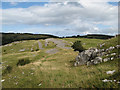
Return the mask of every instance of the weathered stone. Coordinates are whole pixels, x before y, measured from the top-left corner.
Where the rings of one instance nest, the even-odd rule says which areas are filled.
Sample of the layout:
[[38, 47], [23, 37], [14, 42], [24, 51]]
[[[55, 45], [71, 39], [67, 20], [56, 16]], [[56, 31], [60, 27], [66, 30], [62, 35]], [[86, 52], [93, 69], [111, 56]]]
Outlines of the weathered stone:
[[106, 61], [110, 60], [110, 58], [106, 58], [102, 60], [105, 62], [108, 62]]
[[94, 64], [97, 64], [102, 62], [102, 58], [100, 57], [95, 57], [97, 58], [93, 59]]
[[117, 54], [115, 53], [110, 54], [113, 56]]
[[80, 62], [79, 65], [83, 65], [86, 64], [86, 63], [89, 59], [90, 58], [86, 53], [85, 55], [84, 51], [80, 53], [79, 52], [79, 56], [78, 61]]
[[74, 64], [75, 68], [77, 66], [77, 62], [75, 62]]
[[120, 47], [120, 45], [116, 45], [116, 48], [119, 49]]
[[113, 60], [114, 58], [115, 57], [111, 57], [110, 60]]
[[95, 64], [91, 61], [88, 61], [87, 64], [87, 66], [90, 66]]
[[22, 49], [18, 51], [20, 51], [21, 52], [26, 50], [24, 49]]

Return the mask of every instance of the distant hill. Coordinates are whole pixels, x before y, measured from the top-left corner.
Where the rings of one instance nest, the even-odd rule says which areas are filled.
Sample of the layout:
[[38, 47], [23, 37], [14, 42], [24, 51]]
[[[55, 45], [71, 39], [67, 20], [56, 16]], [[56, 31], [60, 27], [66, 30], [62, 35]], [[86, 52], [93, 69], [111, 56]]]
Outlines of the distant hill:
[[50, 35], [46, 34], [37, 34], [23, 33], [0, 33], [0, 38], [2, 38], [2, 44], [0, 42], [0, 45], [3, 45], [16, 41], [29, 40], [36, 40], [40, 39], [53, 38], [57, 38], [57, 36]]
[[88, 35], [80, 36], [81, 35], [67, 37], [65, 38], [87, 38], [100, 39], [109, 39], [115, 36], [106, 35], [98, 34], [86, 34]]
[[[59, 38], [61, 37], [56, 36], [47, 34], [38, 34], [24, 33], [0, 33], [0, 38], [2, 38], [2, 43], [0, 43], [0, 45], [4, 45], [15, 41], [30, 40], [46, 39], [49, 38]], [[76, 36], [62, 37], [60, 38], [86, 38], [99, 39], [108, 39], [114, 37], [114, 36], [105, 35], [99, 34], [89, 34], [87, 35], [82, 36], [78, 35]]]

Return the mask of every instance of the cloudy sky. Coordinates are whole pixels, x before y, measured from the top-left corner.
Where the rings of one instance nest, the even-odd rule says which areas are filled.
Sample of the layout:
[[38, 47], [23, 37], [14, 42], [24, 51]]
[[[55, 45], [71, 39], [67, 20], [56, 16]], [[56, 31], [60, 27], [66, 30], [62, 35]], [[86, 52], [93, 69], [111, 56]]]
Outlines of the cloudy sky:
[[[82, 35], [89, 34], [103, 34], [114, 35], [118, 33], [118, 3], [116, 2], [110, 2], [110, 0], [105, 0], [102, 2], [91, 2], [87, 0], [78, 0], [78, 2], [2, 2], [2, 7], [0, 10], [2, 10], [2, 18], [2, 23], [3, 29], [2, 27], [2, 32], [10, 32], [29, 33], [49, 34], [60, 36]], [[97, 0], [99, 1], [101, 0]]]

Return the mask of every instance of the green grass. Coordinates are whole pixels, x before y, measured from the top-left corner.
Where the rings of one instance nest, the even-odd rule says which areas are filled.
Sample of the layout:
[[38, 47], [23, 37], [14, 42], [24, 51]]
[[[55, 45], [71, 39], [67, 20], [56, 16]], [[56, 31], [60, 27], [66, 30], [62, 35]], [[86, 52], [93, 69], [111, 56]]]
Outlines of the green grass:
[[[113, 78], [111, 79], [116, 78], [118, 81], [118, 76], [117, 78], [118, 72], [117, 68], [118, 64], [118, 59], [111, 61], [88, 67], [87, 66], [73, 67], [73, 63], [71, 63], [75, 61], [75, 58], [78, 54], [78, 52], [74, 52], [74, 50], [72, 49], [61, 49], [57, 47], [55, 47], [54, 43], [49, 43], [49, 46], [47, 47], [44, 46], [44, 40], [39, 40], [43, 45], [43, 50], [36, 51], [32, 52], [29, 50], [23, 52], [19, 52], [19, 49], [24, 48], [32, 48], [33, 43], [34, 45], [34, 47], [38, 47], [38, 43], [37, 45], [38, 40], [28, 40], [28, 41], [11, 46], [5, 46], [4, 45], [3, 50], [6, 50], [6, 53], [3, 53], [2, 58], [3, 65], [4, 66], [8, 66], [6, 65], [12, 66], [12, 70], [10, 73], [3, 75], [3, 77], [2, 78], [6, 80], [2, 83], [4, 89], [5, 88], [81, 88], [112, 88], [116, 88], [119, 86], [114, 82], [108, 82], [106, 83], [102, 82], [102, 80], [108, 78], [108, 79]], [[101, 43], [106, 42], [106, 40], [94, 39], [74, 38], [66, 38], [62, 39], [68, 41], [68, 43], [73, 42], [74, 42], [77, 40], [81, 40], [82, 44], [85, 43], [84, 48], [89, 49], [87, 48], [93, 47], [97, 47], [97, 44]], [[17, 63], [19, 59], [23, 59], [21, 58], [28, 58], [31, 60], [30, 63], [23, 66], [16, 66]], [[59, 52], [55, 54], [48, 54], [44, 52], [47, 50], [52, 48], [54, 47], [59, 49]], [[116, 72], [112, 75], [108, 75], [107, 76], [106, 71], [110, 71], [108, 70], [116, 70]], [[5, 69], [6, 68], [3, 68], [3, 72]], [[41, 86], [38, 85], [41, 83]], [[10, 50], [13, 49], [13, 51]], [[23, 73], [24, 71], [24, 75]]]

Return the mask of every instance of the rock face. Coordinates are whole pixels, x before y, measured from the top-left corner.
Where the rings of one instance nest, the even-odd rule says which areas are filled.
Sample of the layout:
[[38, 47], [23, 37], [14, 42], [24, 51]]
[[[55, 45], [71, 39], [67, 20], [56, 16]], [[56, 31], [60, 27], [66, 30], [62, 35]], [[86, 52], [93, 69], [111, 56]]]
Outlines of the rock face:
[[[109, 58], [104, 58], [103, 60], [102, 56], [106, 56], [104, 55], [108, 56], [108, 52], [109, 52], [115, 49], [116, 48], [118, 48], [118, 45], [114, 47], [110, 47], [107, 49], [103, 49], [91, 48], [82, 52], [79, 53], [75, 60], [77, 61], [74, 63], [74, 66], [87, 65], [88, 66], [98, 64], [102, 62], [107, 62], [107, 61], [115, 59], [113, 57]], [[109, 55], [111, 55], [112, 56], [117, 54], [115, 53], [113, 53]], [[104, 43], [102, 46], [101, 44], [101, 47], [105, 45]]]

